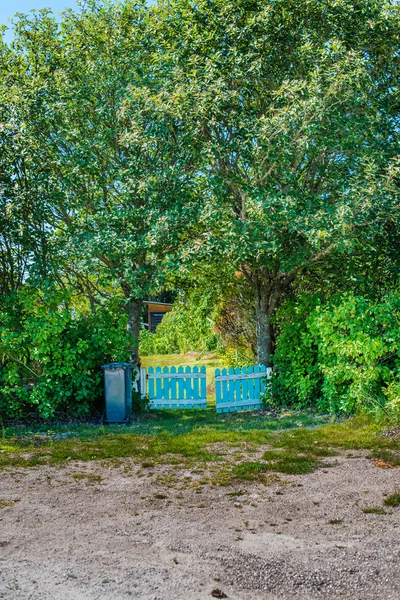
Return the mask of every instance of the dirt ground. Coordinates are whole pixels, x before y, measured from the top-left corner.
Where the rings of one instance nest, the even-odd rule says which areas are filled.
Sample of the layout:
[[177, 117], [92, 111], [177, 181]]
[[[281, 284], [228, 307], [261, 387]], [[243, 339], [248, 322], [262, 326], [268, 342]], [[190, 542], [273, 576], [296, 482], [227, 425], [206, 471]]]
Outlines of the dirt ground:
[[225, 487], [204, 485], [205, 469], [142, 465], [124, 459], [118, 465], [98, 462], [0, 472], [0, 599], [93, 600], [97, 599], [200, 600], [211, 598], [211, 592], [217, 588], [233, 600], [311, 599], [400, 600], [400, 508], [386, 508], [387, 514], [365, 514], [362, 508], [383, 507], [384, 496], [400, 486], [400, 469], [381, 469], [365, 458], [332, 458], [333, 466], [307, 475], [284, 476], [268, 485], [247, 482]]

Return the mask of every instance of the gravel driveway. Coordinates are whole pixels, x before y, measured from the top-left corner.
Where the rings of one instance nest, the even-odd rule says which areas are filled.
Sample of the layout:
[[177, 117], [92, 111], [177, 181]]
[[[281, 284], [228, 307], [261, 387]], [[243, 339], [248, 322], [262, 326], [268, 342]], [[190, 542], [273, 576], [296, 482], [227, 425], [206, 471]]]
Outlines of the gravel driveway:
[[384, 495], [400, 487], [400, 469], [381, 469], [365, 458], [333, 458], [333, 468], [320, 469], [309, 475], [285, 476], [269, 485], [250, 483], [222, 487], [205, 485], [203, 468], [191, 470], [180, 467], [139, 465], [127, 459], [115, 464], [95, 462], [69, 465], [65, 467], [42, 467], [0, 472], [0, 598], [10, 600], [92, 600], [96, 599], [203, 600], [220, 590], [233, 600], [282, 599], [305, 599], [398, 600], [400, 596], [400, 508], [386, 509], [387, 514], [365, 514], [363, 508], [383, 508]]

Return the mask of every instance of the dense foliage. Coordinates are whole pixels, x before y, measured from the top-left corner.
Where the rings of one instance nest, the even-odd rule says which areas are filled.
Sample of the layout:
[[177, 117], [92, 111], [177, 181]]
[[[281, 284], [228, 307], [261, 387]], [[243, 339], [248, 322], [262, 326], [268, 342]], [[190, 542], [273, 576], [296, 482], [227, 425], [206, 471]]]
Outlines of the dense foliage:
[[177, 299], [171, 312], [166, 314], [154, 334], [146, 330], [142, 331], [140, 343], [140, 353], [144, 355], [177, 353], [185, 353], [189, 351], [208, 352], [220, 350], [218, 336], [213, 331], [212, 313], [209, 312], [212, 304], [211, 294], [201, 294], [197, 291], [192, 293], [184, 299]]
[[201, 149], [201, 168], [204, 175], [204, 208], [200, 216], [203, 235], [196, 238], [194, 248], [197, 260], [229, 261], [245, 278], [254, 298], [258, 363], [270, 364], [273, 345], [272, 317], [301, 273], [328, 259], [333, 252], [347, 253], [365, 229], [378, 228], [397, 207], [397, 189], [390, 176], [399, 152], [398, 139], [394, 132], [398, 125], [398, 104], [396, 93], [398, 81], [399, 8], [390, 2], [333, 0], [259, 2], [255, 0], [172, 0], [166, 4], [162, 43], [176, 65], [174, 75], [182, 90], [195, 96], [196, 102], [188, 120]]
[[43, 418], [72, 415], [78, 417], [87, 416], [95, 410], [101, 411], [103, 394], [101, 365], [113, 361], [127, 360], [129, 356], [129, 339], [126, 329], [126, 320], [115, 313], [111, 307], [103, 307], [94, 313], [80, 314], [68, 298], [54, 291], [39, 292], [26, 286], [21, 292], [7, 298], [0, 308], [0, 359], [2, 366], [0, 373], [0, 414], [7, 418], [16, 418], [37, 414]]
[[323, 411], [353, 413], [362, 409], [378, 412], [390, 401], [386, 409], [398, 414], [400, 406], [399, 386], [400, 382], [400, 295], [397, 291], [385, 295], [379, 300], [372, 300], [349, 293], [341, 296], [335, 296], [323, 306], [318, 297], [306, 297], [289, 303], [277, 314], [280, 330], [274, 360], [277, 370], [272, 380], [271, 395], [265, 401], [280, 404], [317, 407]]
[[154, 335], [142, 330], [140, 352], [218, 351], [229, 365], [253, 362], [276, 366], [270, 402], [313, 406], [335, 412], [353, 412], [365, 407], [385, 407], [400, 412], [398, 371], [400, 236], [398, 103], [400, 11], [397, 1], [381, 0], [163, 0], [150, 7], [140, 0], [89, 0], [78, 13], [68, 9], [59, 20], [48, 9], [16, 17], [12, 43], [0, 42], [0, 412], [5, 419], [32, 413], [47, 418], [60, 414], [88, 416], [101, 396], [101, 363], [126, 358], [137, 365], [143, 301], [169, 286], [179, 298]]

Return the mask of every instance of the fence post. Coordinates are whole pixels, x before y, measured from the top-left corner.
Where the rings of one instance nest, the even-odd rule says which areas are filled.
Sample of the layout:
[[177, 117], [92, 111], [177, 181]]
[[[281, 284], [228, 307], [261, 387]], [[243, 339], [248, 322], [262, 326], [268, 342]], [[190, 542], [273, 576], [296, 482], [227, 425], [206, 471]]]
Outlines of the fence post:
[[139, 390], [142, 399], [146, 397], [147, 390], [146, 387], [147, 380], [146, 375], [146, 368], [141, 367], [143, 368], [140, 368]]

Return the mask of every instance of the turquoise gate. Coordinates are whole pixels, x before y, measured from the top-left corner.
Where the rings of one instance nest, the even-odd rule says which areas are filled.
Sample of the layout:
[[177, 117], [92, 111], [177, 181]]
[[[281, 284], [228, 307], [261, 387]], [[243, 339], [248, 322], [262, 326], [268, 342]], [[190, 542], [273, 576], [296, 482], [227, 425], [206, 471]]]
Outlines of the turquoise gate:
[[206, 408], [206, 370], [204, 366], [198, 367], [171, 367], [157, 367], [155, 370], [152, 366], [147, 369], [147, 392], [149, 397], [151, 409], [193, 409]]

